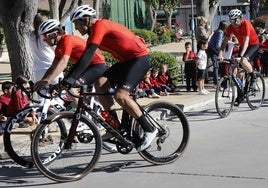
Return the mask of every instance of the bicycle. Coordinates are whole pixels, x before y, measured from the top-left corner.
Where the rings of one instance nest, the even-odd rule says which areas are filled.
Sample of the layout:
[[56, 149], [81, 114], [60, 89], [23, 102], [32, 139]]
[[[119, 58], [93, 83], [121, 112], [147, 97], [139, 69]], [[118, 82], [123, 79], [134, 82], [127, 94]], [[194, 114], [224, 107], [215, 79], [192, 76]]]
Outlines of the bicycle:
[[[56, 103], [52, 105], [52, 100], [56, 95], [52, 97], [53, 88], [47, 88], [46, 92], [49, 93], [50, 97], [40, 92], [37, 93], [43, 98], [44, 98], [44, 102], [40, 105], [41, 101], [33, 98], [33, 90], [27, 95], [31, 96], [28, 98], [36, 105], [29, 106], [21, 110], [9, 118], [6, 124], [3, 137], [4, 146], [5, 150], [11, 159], [15, 162], [20, 165], [28, 168], [32, 168], [34, 164], [32, 160], [30, 146], [32, 136], [34, 131], [38, 125], [42, 121], [47, 117], [65, 109], [62, 106], [57, 104]], [[22, 124], [26, 124], [26, 117], [35, 118], [38, 122], [33, 122], [33, 124], [25, 128], [18, 128], [18, 125]], [[56, 123], [64, 125], [64, 123], [60, 120]], [[42, 141], [46, 141], [43, 134]], [[57, 131], [57, 129], [53, 130], [50, 127], [50, 131]]]
[[[38, 95], [44, 100], [42, 105], [40, 101], [33, 98], [33, 92], [29, 94], [31, 101], [39, 104], [27, 107], [21, 110], [11, 117], [10, 116], [9, 120], [6, 125], [5, 132], [3, 139], [5, 150], [11, 159], [15, 162], [20, 165], [28, 168], [32, 168], [34, 164], [32, 160], [30, 146], [32, 135], [38, 124], [49, 116], [58, 112], [66, 110], [65, 108], [58, 104], [53, 102], [54, 98], [58, 97], [65, 101], [68, 101], [61, 96], [51, 94], [56, 90], [55, 85], [50, 85], [45, 88], [45, 93], [38, 91]], [[34, 113], [36, 116], [37, 121], [34, 126], [30, 126], [26, 128], [16, 128], [18, 124], [24, 124], [25, 119], [28, 115]], [[76, 131], [77, 139], [83, 139], [88, 133], [87, 128], [82, 125], [79, 125]], [[100, 113], [101, 105], [93, 96], [89, 101], [91, 107], [95, 112]], [[107, 151], [113, 153], [117, 152], [116, 148], [108, 143], [104, 142], [102, 147]], [[50, 141], [43, 134], [42, 142]], [[49, 131], [53, 131], [57, 131], [57, 127], [53, 130], [50, 127]], [[64, 124], [65, 123], [59, 120], [58, 123]], [[103, 127], [99, 127], [99, 131], [101, 131]]]
[[[123, 109], [121, 113], [121, 122], [120, 126], [117, 130], [101, 116], [91, 109], [86, 100], [86, 96], [113, 95], [109, 93], [98, 93], [86, 92], [85, 87], [81, 87], [79, 97], [78, 105], [75, 112], [60, 112], [44, 120], [34, 133], [31, 147], [32, 155], [35, 165], [42, 174], [53, 181], [62, 182], [67, 182], [79, 180], [91, 172], [98, 161], [101, 154], [102, 144], [102, 139], [97, 129], [96, 122], [103, 126], [111, 136], [104, 141], [115, 144], [118, 152], [124, 154], [130, 153], [134, 148], [139, 146], [143, 135], [142, 127]], [[182, 110], [175, 105], [165, 102], [156, 101], [143, 107], [138, 104], [136, 100], [136, 94], [132, 94], [133, 99], [137, 103], [149, 122], [159, 130], [157, 136], [149, 148], [138, 153], [143, 159], [153, 164], [158, 165], [168, 164], [173, 162], [179, 158], [185, 152], [189, 137], [189, 127], [187, 119]], [[69, 131], [65, 132], [66, 128], [60, 128], [60, 132], [56, 134], [49, 134], [52, 138], [53, 142], [43, 146], [39, 146], [39, 138], [45, 130], [47, 126], [53, 126], [59, 119], [70, 125]], [[79, 122], [84, 123], [90, 130], [90, 135], [83, 141], [74, 141], [75, 130]], [[80, 112], [86, 111], [92, 120]], [[71, 95], [76, 96], [69, 91]]]
[[[265, 82], [262, 76], [258, 71], [254, 71], [256, 78], [253, 84], [255, 86], [252, 88], [250, 87], [251, 75], [247, 73], [244, 69], [239, 69], [239, 59], [232, 58], [230, 59], [225, 59], [224, 62], [228, 64], [229, 70], [229, 74], [222, 77], [219, 82], [216, 89], [215, 98], [215, 103], [218, 114], [223, 118], [228, 116], [232, 110], [235, 103], [235, 97], [238, 97], [239, 103], [246, 99], [248, 106], [253, 110], [257, 109], [263, 104], [265, 95]], [[233, 70], [234, 66], [238, 68], [239, 73], [245, 74], [241, 81], [237, 78]], [[237, 88], [237, 90], [234, 89]]]

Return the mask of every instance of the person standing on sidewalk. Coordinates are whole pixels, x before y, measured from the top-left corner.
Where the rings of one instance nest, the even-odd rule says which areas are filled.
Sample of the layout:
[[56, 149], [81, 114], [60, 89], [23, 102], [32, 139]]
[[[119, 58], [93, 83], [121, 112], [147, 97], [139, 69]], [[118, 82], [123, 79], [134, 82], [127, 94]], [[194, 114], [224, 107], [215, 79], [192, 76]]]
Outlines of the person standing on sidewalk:
[[228, 25], [228, 23], [224, 20], [222, 20], [219, 24], [218, 28], [213, 34], [209, 41], [208, 46], [207, 52], [208, 58], [209, 59], [212, 61], [213, 65], [213, 82], [215, 87], [215, 89], [218, 83], [219, 71], [219, 67], [218, 54], [224, 38], [224, 33]]
[[198, 94], [203, 95], [209, 94], [210, 92], [206, 90], [204, 86], [205, 84], [206, 67], [207, 65], [207, 56], [206, 52], [208, 45], [207, 41], [203, 41], [201, 44], [201, 47], [197, 54], [196, 63], [197, 63], [197, 67], [198, 71], [197, 70], [198, 80], [198, 87], [199, 91]]
[[197, 91], [196, 78], [196, 66], [195, 62], [197, 57], [196, 53], [193, 52], [191, 46], [191, 42], [186, 42], [185, 44], [185, 48], [186, 52], [184, 54], [183, 52], [183, 57], [182, 59], [185, 63], [185, 71], [186, 85], [186, 89], [189, 93], [191, 91], [191, 87], [195, 92]]

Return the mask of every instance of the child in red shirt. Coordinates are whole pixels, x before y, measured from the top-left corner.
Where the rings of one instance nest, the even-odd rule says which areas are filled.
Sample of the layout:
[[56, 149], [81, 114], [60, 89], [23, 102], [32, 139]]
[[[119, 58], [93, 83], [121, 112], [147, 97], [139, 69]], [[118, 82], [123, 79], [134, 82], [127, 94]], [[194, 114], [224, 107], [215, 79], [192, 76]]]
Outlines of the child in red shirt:
[[26, 93], [26, 91], [30, 88], [29, 81], [28, 79], [22, 76], [18, 76], [16, 80], [16, 86], [13, 88], [11, 96], [11, 99], [7, 109], [7, 115], [10, 116], [16, 113], [20, 110], [24, 108], [29, 105], [29, 99]]
[[1, 135], [3, 131], [2, 130], [4, 127], [7, 120], [7, 114], [6, 116], [7, 108], [8, 106], [11, 98], [11, 94], [14, 83], [9, 81], [7, 81], [3, 83], [2, 86], [3, 95], [0, 96], [0, 135]]
[[175, 89], [175, 84], [174, 84], [172, 79], [169, 74], [167, 69], [167, 65], [166, 64], [162, 64], [160, 68], [159, 75], [158, 73], [157, 79], [159, 84], [162, 89], [163, 92], [173, 92]]

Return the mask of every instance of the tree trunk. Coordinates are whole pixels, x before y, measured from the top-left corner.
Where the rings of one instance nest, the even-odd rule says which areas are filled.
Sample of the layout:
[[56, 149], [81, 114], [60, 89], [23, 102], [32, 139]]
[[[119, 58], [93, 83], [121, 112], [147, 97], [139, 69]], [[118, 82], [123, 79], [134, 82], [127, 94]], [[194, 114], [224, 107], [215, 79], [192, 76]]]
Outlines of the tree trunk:
[[147, 29], [150, 29], [148, 30], [153, 31], [154, 27], [156, 21], [154, 19], [154, 15], [151, 5], [147, 5], [146, 3], [146, 13], [147, 17], [146, 15], [147, 19]]
[[14, 82], [18, 75], [23, 75], [29, 78], [31, 78], [33, 71], [32, 66], [33, 68], [32, 61], [32, 56], [29, 44], [29, 36], [32, 26], [33, 20], [37, 10], [38, 1], [26, 0], [1, 0], [0, 4], [2, 17], [2, 23], [6, 39], [6, 43], [9, 55], [11, 68], [12, 78]]
[[59, 17], [59, 8], [58, 10], [59, 5], [58, 0], [48, 0], [50, 9], [50, 18], [51, 18], [55, 19], [60, 20]]

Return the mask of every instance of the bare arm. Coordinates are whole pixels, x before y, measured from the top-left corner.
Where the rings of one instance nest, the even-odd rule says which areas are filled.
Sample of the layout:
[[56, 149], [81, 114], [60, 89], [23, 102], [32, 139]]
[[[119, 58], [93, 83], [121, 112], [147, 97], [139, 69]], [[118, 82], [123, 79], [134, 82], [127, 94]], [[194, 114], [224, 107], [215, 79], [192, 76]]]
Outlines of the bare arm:
[[34, 86], [34, 90], [37, 91], [41, 89], [48, 83], [49, 83], [62, 72], [67, 67], [70, 56], [66, 55], [65, 55], [61, 57], [63, 58], [57, 59], [55, 58], [52, 64], [43, 77], [42, 80], [38, 81]]

